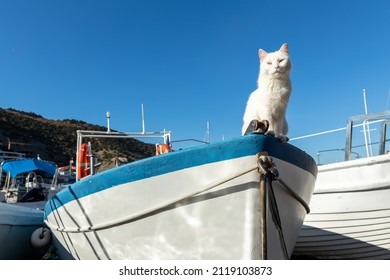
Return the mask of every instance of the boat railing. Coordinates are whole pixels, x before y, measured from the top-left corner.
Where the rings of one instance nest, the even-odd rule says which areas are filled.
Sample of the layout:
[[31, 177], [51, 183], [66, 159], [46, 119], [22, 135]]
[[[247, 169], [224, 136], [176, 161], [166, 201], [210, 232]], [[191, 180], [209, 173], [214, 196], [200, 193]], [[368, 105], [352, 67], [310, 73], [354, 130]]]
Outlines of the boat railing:
[[[317, 159], [317, 164], [320, 165], [320, 157], [327, 153], [331, 153], [330, 162], [341, 161], [347, 161], [355, 158], [370, 157], [377, 155], [382, 155], [388, 153], [388, 149], [386, 143], [390, 140], [388, 134], [387, 127], [390, 122], [390, 110], [383, 112], [359, 115], [351, 117], [347, 120], [347, 125], [344, 127], [292, 138], [290, 140], [294, 145], [304, 140], [316, 137], [314, 144], [306, 141], [301, 148], [306, 149], [306, 147], [310, 147], [307, 152]], [[343, 158], [339, 157], [343, 154]], [[340, 158], [337, 160], [334, 158]]]
[[[106, 112], [107, 124], [107, 131], [81, 130], [77, 130], [77, 137], [76, 158], [79, 159], [80, 153], [80, 148], [84, 141], [84, 138], [88, 138], [92, 139], [96, 138], [123, 139], [134, 139], [153, 138], [157, 139], [159, 138], [163, 139], [163, 143], [170, 146], [171, 136], [171, 131], [164, 130], [159, 132], [147, 132], [145, 128], [144, 113], [143, 103], [142, 106], [142, 132], [123, 132], [113, 131], [110, 127], [110, 119], [111, 117], [110, 112]], [[88, 156], [90, 159], [90, 163], [88, 168], [89, 174], [93, 175], [95, 173], [95, 169], [98, 165], [96, 157], [92, 152], [90, 141], [88, 144], [90, 153]], [[76, 160], [76, 181], [78, 181], [82, 178], [82, 174], [79, 174], [80, 171], [79, 166], [79, 160]]]
[[[160, 144], [162, 144], [171, 147], [171, 143], [186, 142], [198, 142], [204, 144], [210, 144], [210, 123], [207, 121], [206, 137], [205, 141], [203, 141], [191, 138], [190, 139], [176, 140], [172, 141], [171, 138], [172, 132], [164, 129], [163, 131], [155, 132], [147, 132], [145, 127], [144, 110], [143, 103], [142, 106], [142, 132], [120, 132], [112, 130], [110, 126], [110, 122], [111, 116], [110, 112], [106, 112], [107, 124], [107, 130], [105, 131], [81, 130], [77, 130], [77, 137], [76, 158], [79, 159], [80, 153], [80, 148], [83, 143], [85, 138], [92, 138], [127, 139], [162, 139], [161, 143], [156, 144], [156, 151]], [[88, 156], [90, 159], [87, 169], [92, 176], [95, 172], [95, 168], [98, 165], [96, 157], [91, 151], [92, 151], [90, 143], [88, 141], [89, 150], [90, 152]], [[76, 160], [76, 181], [80, 181], [81, 177], [79, 166], [79, 162], [80, 161]]]
[[38, 175], [34, 172], [29, 172], [26, 178], [25, 186], [28, 192], [31, 188], [42, 186], [45, 184], [43, 177], [40, 175]]
[[[108, 129], [107, 131], [99, 131], [77, 130], [77, 141], [76, 158], [79, 158], [80, 149], [81, 145], [84, 141], [84, 138], [108, 138], [113, 139], [118, 138], [122, 139], [155, 138], [161, 138], [165, 144], [169, 144], [171, 136], [171, 131], [167, 131], [165, 130], [161, 132], [148, 132], [144, 131], [140, 132], [118, 132], [112, 131]], [[90, 167], [90, 174], [94, 174], [94, 168], [97, 164], [96, 161], [96, 157], [91, 153], [89, 156], [91, 160]], [[79, 163], [80, 162], [76, 161], [76, 182], [81, 178], [81, 174], [79, 174], [79, 169], [78, 167]]]
[[26, 156], [26, 154], [25, 153], [17, 152], [6, 151], [0, 150], [0, 163], [7, 160], [14, 159], [25, 158]]

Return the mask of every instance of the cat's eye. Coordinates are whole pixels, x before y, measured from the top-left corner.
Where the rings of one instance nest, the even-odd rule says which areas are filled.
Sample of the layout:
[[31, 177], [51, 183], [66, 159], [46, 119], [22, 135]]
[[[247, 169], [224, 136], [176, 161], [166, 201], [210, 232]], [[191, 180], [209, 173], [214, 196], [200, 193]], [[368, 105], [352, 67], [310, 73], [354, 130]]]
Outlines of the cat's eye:
[[268, 61], [267, 63], [268, 65], [272, 65], [272, 62]]
[[283, 62], [285, 60], [283, 59], [279, 59], [279, 62]]

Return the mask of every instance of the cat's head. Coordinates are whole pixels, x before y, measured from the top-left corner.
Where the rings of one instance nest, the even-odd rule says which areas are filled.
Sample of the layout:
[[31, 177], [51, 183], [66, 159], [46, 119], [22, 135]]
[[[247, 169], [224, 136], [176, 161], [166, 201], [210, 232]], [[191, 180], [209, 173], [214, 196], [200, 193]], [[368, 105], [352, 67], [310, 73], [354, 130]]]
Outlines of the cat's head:
[[283, 44], [279, 50], [275, 52], [269, 53], [261, 49], [259, 50], [260, 66], [260, 70], [261, 74], [278, 77], [279, 76], [285, 76], [290, 74], [291, 68], [291, 63], [289, 55], [288, 44]]

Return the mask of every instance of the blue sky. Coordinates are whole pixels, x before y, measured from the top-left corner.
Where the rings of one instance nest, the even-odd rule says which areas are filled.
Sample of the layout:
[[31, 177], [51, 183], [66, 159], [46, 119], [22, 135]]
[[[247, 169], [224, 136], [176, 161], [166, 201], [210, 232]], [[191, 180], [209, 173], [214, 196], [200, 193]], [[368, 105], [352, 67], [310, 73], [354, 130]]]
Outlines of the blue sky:
[[[50, 119], [75, 119], [106, 126], [105, 112], [111, 111], [111, 127], [121, 131], [141, 131], [141, 103], [145, 106], [146, 129], [150, 131], [173, 130], [173, 140], [192, 138], [204, 140], [207, 120], [211, 125], [211, 141], [239, 136], [247, 98], [255, 88], [259, 69], [258, 48], [271, 52], [279, 49], [282, 43], [288, 43], [293, 67], [291, 75], [293, 90], [287, 112], [290, 138], [345, 126], [347, 117], [364, 113], [362, 90], [366, 88], [369, 112], [389, 110], [390, 80], [390, 1], [352, 1], [224, 0], [130, 0], [126, 1], [98, 0], [60, 1], [0, 0], [0, 107], [34, 112]], [[296, 141], [297, 145], [308, 151], [328, 148], [311, 143]], [[329, 148], [343, 146], [343, 140]]]

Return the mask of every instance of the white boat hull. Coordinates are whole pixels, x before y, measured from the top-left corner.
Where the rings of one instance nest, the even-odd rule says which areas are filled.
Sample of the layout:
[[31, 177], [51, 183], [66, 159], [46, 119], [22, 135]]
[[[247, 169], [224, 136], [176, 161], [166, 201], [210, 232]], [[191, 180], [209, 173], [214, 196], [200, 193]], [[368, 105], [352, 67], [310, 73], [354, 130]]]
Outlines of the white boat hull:
[[[259, 189], [260, 175], [256, 167], [258, 150], [249, 155], [236, 157], [223, 160], [212, 160], [203, 164], [184, 163], [187, 167], [155, 175], [159, 168], [165, 168], [161, 163], [183, 164], [177, 161], [187, 157], [187, 152], [183, 150], [114, 169], [88, 178], [60, 193], [46, 204], [46, 223], [51, 229], [55, 238], [55, 243], [60, 258], [91, 259], [261, 259], [260, 222], [261, 218]], [[306, 209], [278, 183], [274, 181], [274, 189], [282, 224], [284, 240], [289, 258], [294, 247], [301, 226], [306, 215]], [[314, 184], [316, 170], [312, 172], [277, 158], [274, 159], [281, 177], [304, 201], [309, 202]], [[275, 226], [270, 217], [267, 229], [267, 259], [284, 259], [282, 244], [276, 232]], [[213, 147], [209, 145], [189, 152], [191, 160], [195, 162], [206, 157], [212, 158]], [[136, 177], [142, 172], [142, 178], [117, 183], [112, 178], [125, 176]], [[103, 185], [110, 184], [114, 186], [97, 191], [95, 182]], [[219, 145], [216, 150], [223, 153], [223, 145]], [[178, 155], [170, 161], [174, 153]]]
[[311, 213], [307, 215], [294, 252], [294, 257], [300, 257], [322, 259], [390, 259], [390, 154], [322, 166], [319, 167], [315, 190], [310, 204]]

